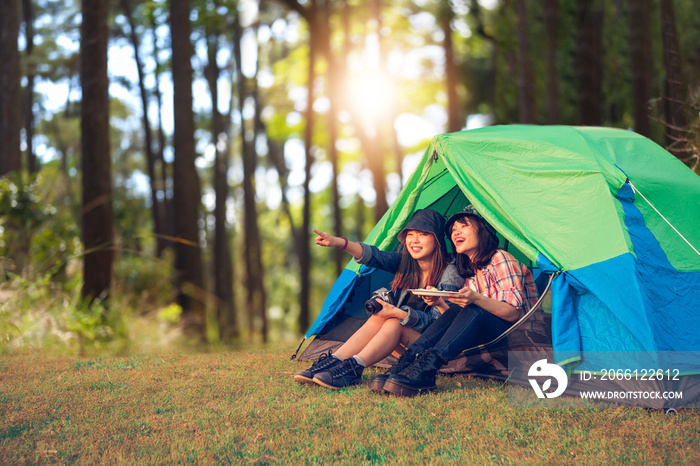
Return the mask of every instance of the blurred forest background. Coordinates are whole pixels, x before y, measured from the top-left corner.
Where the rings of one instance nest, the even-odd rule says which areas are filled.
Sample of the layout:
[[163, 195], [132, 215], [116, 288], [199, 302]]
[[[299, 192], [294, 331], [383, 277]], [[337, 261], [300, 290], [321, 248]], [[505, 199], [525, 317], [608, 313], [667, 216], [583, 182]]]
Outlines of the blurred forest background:
[[698, 172], [700, 92], [700, 0], [160, 0], [2, 0], [0, 8], [0, 353], [26, 348], [129, 350], [162, 346], [172, 342], [246, 344], [297, 338], [308, 329], [333, 281], [350, 257], [336, 250], [312, 247], [314, 228], [362, 240], [392, 202], [433, 135], [486, 125], [517, 123], [612, 126], [637, 131], [665, 147], [688, 166]]

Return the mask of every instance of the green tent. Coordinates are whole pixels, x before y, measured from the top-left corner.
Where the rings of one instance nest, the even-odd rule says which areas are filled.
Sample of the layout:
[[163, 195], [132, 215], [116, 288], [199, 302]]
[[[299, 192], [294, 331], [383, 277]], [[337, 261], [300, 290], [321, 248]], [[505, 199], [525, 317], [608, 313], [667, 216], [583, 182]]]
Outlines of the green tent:
[[[559, 364], [578, 361], [580, 352], [642, 351], [651, 352], [700, 352], [700, 178], [660, 146], [633, 132], [610, 128], [514, 125], [489, 127], [435, 136], [401, 193], [365, 241], [387, 251], [397, 248], [397, 235], [417, 209], [430, 208], [449, 216], [471, 202], [503, 237], [502, 245], [512, 251], [537, 274], [553, 274], [551, 300], [551, 345]], [[305, 336], [317, 336], [303, 355], [312, 357], [318, 350], [344, 341], [343, 334], [351, 333], [364, 321], [362, 303], [391, 276], [350, 261], [330, 292], [319, 315]]]

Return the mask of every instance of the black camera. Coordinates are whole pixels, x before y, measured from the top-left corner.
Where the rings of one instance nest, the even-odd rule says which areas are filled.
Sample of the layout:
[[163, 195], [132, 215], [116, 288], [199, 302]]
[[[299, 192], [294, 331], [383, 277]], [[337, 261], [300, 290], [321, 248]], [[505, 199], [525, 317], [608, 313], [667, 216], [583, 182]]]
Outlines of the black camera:
[[376, 301], [380, 299], [388, 304], [395, 305], [394, 293], [386, 288], [381, 288], [373, 293], [373, 297], [365, 302], [364, 307], [367, 313], [371, 315], [375, 314], [382, 310], [382, 305]]

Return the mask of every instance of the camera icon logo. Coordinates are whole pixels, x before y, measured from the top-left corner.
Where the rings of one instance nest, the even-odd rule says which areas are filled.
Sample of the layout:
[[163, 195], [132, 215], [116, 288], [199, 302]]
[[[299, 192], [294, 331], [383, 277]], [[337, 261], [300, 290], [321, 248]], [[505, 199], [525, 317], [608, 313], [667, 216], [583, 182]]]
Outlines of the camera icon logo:
[[[566, 389], [568, 382], [568, 378], [566, 373], [563, 368], [555, 364], [548, 363], [546, 359], [541, 359], [532, 364], [528, 372], [528, 376], [533, 377], [548, 377], [543, 383], [541, 387], [536, 379], [527, 379], [538, 397], [539, 398], [555, 398], [563, 394]], [[551, 388], [552, 378], [556, 380], [557, 384], [556, 390], [552, 392], [546, 392]]]

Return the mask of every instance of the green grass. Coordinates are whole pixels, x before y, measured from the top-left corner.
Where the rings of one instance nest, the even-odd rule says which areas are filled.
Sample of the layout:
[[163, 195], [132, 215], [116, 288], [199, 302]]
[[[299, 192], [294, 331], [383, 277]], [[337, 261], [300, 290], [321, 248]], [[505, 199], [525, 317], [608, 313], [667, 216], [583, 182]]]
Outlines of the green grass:
[[700, 464], [700, 412], [696, 409], [681, 410], [672, 417], [660, 411], [626, 407], [548, 410], [512, 408], [508, 402], [508, 388], [500, 383], [469, 377], [439, 377], [437, 393], [408, 400], [369, 393], [368, 383], [375, 370], [365, 371], [365, 386], [334, 391], [293, 383], [292, 374], [307, 364], [288, 360], [296, 345], [290, 344], [271, 349], [229, 353], [185, 354], [147, 354], [128, 357], [60, 358], [44, 353], [8, 355], [0, 358], [0, 464], [52, 463], [67, 464], [172, 464], [176, 463], [223, 464], [363, 464], [538, 464], [585, 463]]

